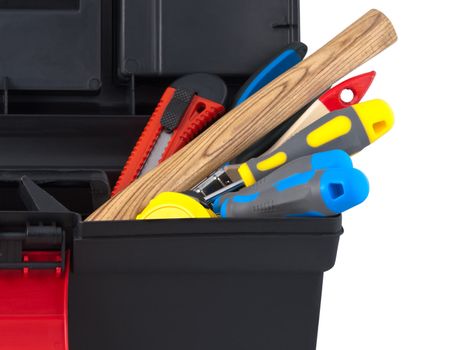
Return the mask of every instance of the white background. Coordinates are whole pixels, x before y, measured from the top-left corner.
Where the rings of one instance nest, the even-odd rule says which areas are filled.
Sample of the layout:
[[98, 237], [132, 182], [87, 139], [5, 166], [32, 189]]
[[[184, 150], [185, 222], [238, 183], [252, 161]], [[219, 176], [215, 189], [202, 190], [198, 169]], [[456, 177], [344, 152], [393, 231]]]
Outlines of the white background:
[[395, 111], [396, 123], [391, 133], [353, 158], [356, 166], [367, 174], [371, 183], [371, 194], [366, 203], [344, 215], [345, 234], [341, 237], [336, 266], [325, 275], [317, 350], [361, 349], [365, 350], [436, 349], [473, 350], [473, 224], [472, 220], [473, 182], [473, 109], [473, 53], [473, 13], [471, 1], [441, 1], [347, 0], [329, 1], [301, 0], [302, 39], [312, 53], [372, 7], [383, 11], [392, 21], [400, 37], [397, 43], [352, 74], [376, 70], [378, 75], [366, 99], [383, 98], [390, 103]]

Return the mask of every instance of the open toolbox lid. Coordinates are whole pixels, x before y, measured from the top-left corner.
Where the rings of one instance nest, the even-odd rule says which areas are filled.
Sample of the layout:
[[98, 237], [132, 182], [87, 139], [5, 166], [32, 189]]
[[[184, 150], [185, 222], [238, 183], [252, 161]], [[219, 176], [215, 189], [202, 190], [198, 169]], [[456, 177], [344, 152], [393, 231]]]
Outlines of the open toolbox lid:
[[204, 72], [221, 75], [248, 75], [256, 70], [258, 66], [285, 44], [298, 39], [298, 14], [297, 1], [288, 0], [264, 1], [244, 0], [232, 1], [210, 0], [189, 1], [185, 0], [161, 1], [137, 0], [120, 0], [118, 45], [119, 49], [118, 59], [120, 75], [127, 76], [134, 74], [140, 76], [178, 76], [184, 74]]
[[0, 76], [3, 80], [4, 88], [11, 90], [56, 91], [96, 91], [100, 89], [101, 83], [101, 51], [100, 28], [101, 22], [100, 1], [92, 0], [46, 0], [42, 1], [20, 0], [13, 1], [0, 1], [0, 41], [2, 45], [0, 52]]
[[117, 115], [138, 114], [149, 115], [165, 87], [177, 77], [190, 73], [201, 72], [217, 74], [237, 85], [288, 44], [299, 39], [299, 0], [245, 0], [231, 1], [209, 0], [192, 1], [186, 0], [41, 0], [0, 0], [0, 40], [2, 44], [0, 55], [0, 89], [5, 97], [1, 104], [0, 113], [18, 115], [24, 114], [45, 115]]
[[[187, 0], [101, 0], [41, 0], [0, 0], [0, 40], [2, 44], [0, 55], [0, 164], [0, 170], [35, 169], [99, 169], [111, 174], [120, 171], [145, 124], [167, 86], [177, 77], [193, 71], [209, 71], [221, 75], [229, 86], [231, 95], [259, 67], [290, 43], [299, 40], [299, 0], [241, 0], [237, 1], [203, 0], [198, 2]], [[130, 59], [139, 62], [137, 72], [125, 67]]]
[[[247, 0], [231, 1], [209, 0], [196, 1], [188, 0], [41, 0], [0, 0], [0, 40], [2, 44], [0, 55], [0, 170], [9, 173], [47, 171], [51, 173], [65, 171], [105, 171], [113, 185], [135, 143], [164, 91], [175, 78], [191, 72], [207, 72], [219, 74], [226, 81], [231, 96], [251, 74], [288, 44], [299, 39], [299, 0]], [[8, 181], [0, 176], [0, 190], [5, 200], [0, 210], [21, 210], [10, 174]], [[86, 214], [98, 206], [69, 204], [59, 188], [52, 184], [54, 194], [72, 210]], [[82, 185], [78, 181], [78, 192]]]

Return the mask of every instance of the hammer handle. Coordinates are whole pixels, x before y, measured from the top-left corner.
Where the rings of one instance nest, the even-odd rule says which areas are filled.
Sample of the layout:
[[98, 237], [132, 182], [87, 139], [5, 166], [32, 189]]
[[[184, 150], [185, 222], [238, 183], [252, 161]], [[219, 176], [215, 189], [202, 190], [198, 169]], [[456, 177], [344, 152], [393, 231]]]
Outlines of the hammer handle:
[[394, 43], [398, 39], [390, 20], [378, 10], [371, 10], [311, 56], [269, 84], [222, 118], [196, 139], [152, 171], [134, 182], [123, 191], [106, 203], [89, 217], [87, 221], [122, 220], [133, 220], [158, 193], [166, 191], [181, 192], [187, 190], [221, 165], [235, 157], [313, 100], [340, 79]]

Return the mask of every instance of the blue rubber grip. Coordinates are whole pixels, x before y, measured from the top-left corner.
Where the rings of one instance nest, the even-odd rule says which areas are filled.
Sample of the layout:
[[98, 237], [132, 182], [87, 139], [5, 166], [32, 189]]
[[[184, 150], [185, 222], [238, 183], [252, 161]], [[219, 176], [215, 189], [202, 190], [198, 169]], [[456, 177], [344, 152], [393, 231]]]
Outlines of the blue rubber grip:
[[220, 214], [224, 218], [257, 218], [310, 217], [324, 217], [339, 214], [363, 202], [369, 194], [369, 182], [363, 173], [356, 169], [350, 168], [334, 168], [336, 169], [313, 170], [292, 175], [276, 183], [271, 187], [260, 192], [238, 195], [223, 201]]
[[360, 171], [356, 169], [334, 169], [334, 171], [330, 171], [323, 174], [320, 180], [320, 187], [323, 200], [328, 209], [335, 213], [342, 213], [363, 202], [369, 196], [369, 182], [366, 176]]
[[301, 43], [294, 43], [289, 46], [291, 47], [281, 53], [268, 64], [252, 76], [237, 94], [236, 101], [233, 107], [235, 107], [242, 103], [266, 85], [303, 60], [307, 51], [307, 47]]
[[296, 160], [291, 162], [279, 170], [268, 175], [260, 180], [255, 185], [243, 189], [236, 193], [228, 193], [216, 198], [213, 204], [213, 209], [216, 214], [220, 213], [222, 203], [227, 199], [238, 195], [249, 194], [262, 191], [272, 186], [277, 182], [289, 177], [294, 174], [303, 173], [313, 170], [318, 170], [332, 168], [354, 168], [350, 157], [346, 152], [339, 150], [332, 150], [326, 152], [316, 153], [312, 155], [299, 158]]

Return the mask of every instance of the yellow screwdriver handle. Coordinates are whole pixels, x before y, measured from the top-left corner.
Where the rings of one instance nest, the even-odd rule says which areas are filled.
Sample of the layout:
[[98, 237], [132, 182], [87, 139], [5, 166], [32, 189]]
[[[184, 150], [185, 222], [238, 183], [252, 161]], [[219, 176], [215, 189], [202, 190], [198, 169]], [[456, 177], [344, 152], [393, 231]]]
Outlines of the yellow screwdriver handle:
[[344, 151], [351, 155], [357, 153], [381, 137], [392, 128], [394, 121], [393, 113], [389, 105], [381, 100], [372, 100], [330, 113], [306, 127], [278, 148], [271, 152], [250, 160], [239, 167], [238, 171], [246, 186], [250, 186], [280, 167], [298, 158], [315, 153], [339, 149]]

